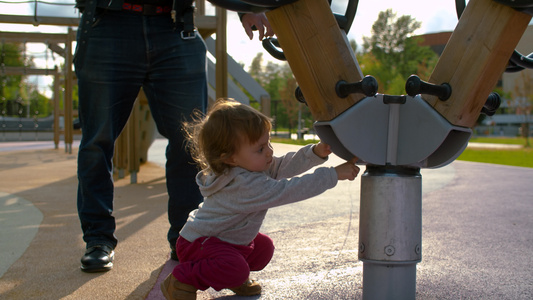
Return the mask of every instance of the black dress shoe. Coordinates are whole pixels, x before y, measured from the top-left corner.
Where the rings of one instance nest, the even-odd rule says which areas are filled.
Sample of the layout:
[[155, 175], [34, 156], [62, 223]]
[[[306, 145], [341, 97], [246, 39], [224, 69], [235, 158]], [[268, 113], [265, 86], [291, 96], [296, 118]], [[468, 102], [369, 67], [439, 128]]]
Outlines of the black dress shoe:
[[81, 271], [92, 273], [93, 272], [103, 272], [111, 270], [113, 267], [114, 254], [114, 250], [110, 247], [105, 245], [97, 245], [87, 249], [86, 252], [81, 259]]
[[170, 258], [175, 261], [179, 261], [176, 250], [176, 248], [172, 247], [171, 248]]

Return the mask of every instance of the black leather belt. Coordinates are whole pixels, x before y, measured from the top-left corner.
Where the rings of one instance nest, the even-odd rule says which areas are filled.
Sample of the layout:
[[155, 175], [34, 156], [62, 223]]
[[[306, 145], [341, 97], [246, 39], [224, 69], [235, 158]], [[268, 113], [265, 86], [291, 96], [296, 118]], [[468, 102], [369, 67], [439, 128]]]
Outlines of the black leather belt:
[[172, 7], [169, 5], [163, 5], [141, 4], [135, 4], [124, 2], [122, 6], [123, 10], [131, 11], [134, 12], [141, 13], [144, 15], [151, 15], [170, 14]]

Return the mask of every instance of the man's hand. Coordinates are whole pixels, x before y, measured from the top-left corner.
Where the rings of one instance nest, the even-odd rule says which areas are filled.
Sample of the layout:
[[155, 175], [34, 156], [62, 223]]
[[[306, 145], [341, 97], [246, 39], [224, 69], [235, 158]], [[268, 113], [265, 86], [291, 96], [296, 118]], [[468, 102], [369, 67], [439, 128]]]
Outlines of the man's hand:
[[242, 18], [241, 21], [246, 33], [251, 41], [253, 38], [253, 27], [255, 26], [259, 33], [259, 40], [261, 41], [265, 37], [270, 37], [274, 35], [273, 29], [272, 28], [264, 13], [255, 14], [249, 13], [245, 13]]

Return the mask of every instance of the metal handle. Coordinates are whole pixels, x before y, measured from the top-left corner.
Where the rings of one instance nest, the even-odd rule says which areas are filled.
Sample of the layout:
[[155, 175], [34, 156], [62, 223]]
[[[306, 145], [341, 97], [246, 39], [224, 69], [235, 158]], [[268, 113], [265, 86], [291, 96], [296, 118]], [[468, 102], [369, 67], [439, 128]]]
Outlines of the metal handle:
[[447, 82], [440, 85], [437, 85], [422, 81], [419, 77], [415, 75], [411, 75], [408, 79], [406, 83], [405, 89], [408, 95], [413, 97], [419, 94], [425, 94], [437, 96], [440, 100], [445, 101], [451, 96], [452, 90], [451, 86]]
[[[356, 13], [359, 0], [349, 0], [346, 10], [344, 15], [333, 14], [340, 28], [347, 33], [351, 27], [354, 18]], [[275, 58], [279, 60], [286, 60], [284, 53], [276, 48], [277, 46], [279, 49], [279, 44], [276, 44], [278, 39], [263, 39], [263, 45], [264, 49]], [[244, 0], [241, 2], [244, 2], [255, 5], [257, 7], [261, 7], [277, 5], [277, 7], [294, 2], [296, 0]], [[214, 3], [216, 2], [209, 0]], [[217, 0], [223, 2], [222, 0]]]
[[496, 93], [494, 92], [489, 95], [481, 111], [481, 113], [482, 113], [488, 116], [491, 116], [495, 114], [496, 110], [500, 107], [501, 103], [501, 97]]
[[271, 55], [275, 58], [279, 60], [286, 60], [286, 58], [283, 52], [277, 49], [280, 47], [278, 40], [275, 38], [264, 38], [262, 42], [263, 48]]
[[337, 83], [335, 89], [338, 97], [343, 98], [347, 97], [350, 94], [354, 93], [358, 93], [363, 94], [369, 97], [376, 95], [378, 88], [378, 83], [376, 79], [369, 75], [364, 77], [361, 81], [353, 83], [349, 83], [342, 80]]

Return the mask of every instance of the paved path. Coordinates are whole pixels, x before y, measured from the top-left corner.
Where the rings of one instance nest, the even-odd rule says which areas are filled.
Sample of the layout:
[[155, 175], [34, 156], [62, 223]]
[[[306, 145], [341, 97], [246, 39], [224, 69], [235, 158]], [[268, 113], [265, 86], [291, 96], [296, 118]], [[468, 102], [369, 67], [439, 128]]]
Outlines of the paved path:
[[[52, 147], [0, 152], [0, 273], [0, 299], [161, 299], [158, 282], [170, 272], [174, 262], [169, 261], [165, 237], [167, 228], [164, 171], [160, 165], [165, 142], [157, 141], [150, 150], [149, 163], [142, 165], [136, 186], [129, 184], [129, 178], [116, 180], [115, 205], [119, 242], [115, 267], [111, 272], [100, 274], [85, 274], [79, 270], [79, 261], [84, 247], [75, 208], [76, 182], [76, 154], [67, 154]], [[533, 260], [531, 253], [533, 242], [533, 169], [457, 161], [443, 168], [423, 171], [423, 260], [417, 267], [417, 299], [533, 299]], [[273, 260], [265, 270], [253, 274], [263, 283], [264, 291], [260, 297], [237, 297], [225, 290], [218, 292], [211, 289], [198, 293], [199, 299], [360, 299], [362, 291], [362, 263], [357, 260], [359, 216], [359, 197], [360, 181], [341, 182], [336, 188], [310, 200], [270, 210], [262, 230], [274, 239], [277, 249]], [[290, 145], [274, 144], [277, 155], [295, 147]], [[327, 164], [336, 165], [341, 161], [333, 156]]]

